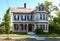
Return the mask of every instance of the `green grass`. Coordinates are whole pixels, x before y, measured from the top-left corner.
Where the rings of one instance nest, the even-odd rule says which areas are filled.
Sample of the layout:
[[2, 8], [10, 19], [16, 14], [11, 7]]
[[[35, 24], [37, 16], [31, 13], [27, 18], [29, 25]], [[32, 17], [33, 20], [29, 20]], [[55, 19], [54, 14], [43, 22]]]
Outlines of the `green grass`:
[[53, 33], [51, 34], [41, 34], [38, 36], [43, 37], [60, 37], [60, 34], [57, 34]]
[[[9, 34], [9, 37], [13, 39], [19, 39], [28, 38], [32, 38], [32, 36], [25, 34]], [[7, 34], [0, 34], [0, 39], [6, 38], [7, 36]]]

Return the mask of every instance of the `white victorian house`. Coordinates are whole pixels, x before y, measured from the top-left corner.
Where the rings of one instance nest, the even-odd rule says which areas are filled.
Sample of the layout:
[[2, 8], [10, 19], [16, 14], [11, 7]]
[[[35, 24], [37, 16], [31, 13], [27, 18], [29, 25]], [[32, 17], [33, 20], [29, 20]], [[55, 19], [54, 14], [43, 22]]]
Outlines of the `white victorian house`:
[[31, 32], [35, 31], [36, 28], [42, 28], [44, 32], [48, 32], [49, 30], [48, 23], [48, 19], [49, 11], [44, 7], [45, 6], [41, 4], [41, 5], [36, 8], [26, 8], [26, 3], [24, 3], [24, 7], [20, 8], [22, 7], [18, 8], [12, 8], [11, 13], [12, 11], [12, 20], [13, 26], [12, 31], [15, 32]]

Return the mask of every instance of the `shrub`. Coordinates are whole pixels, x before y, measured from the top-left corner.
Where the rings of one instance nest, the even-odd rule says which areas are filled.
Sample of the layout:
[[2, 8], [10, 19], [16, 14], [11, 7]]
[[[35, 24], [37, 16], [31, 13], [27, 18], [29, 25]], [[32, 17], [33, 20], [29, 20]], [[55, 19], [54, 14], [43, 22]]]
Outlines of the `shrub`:
[[59, 34], [60, 32], [60, 27], [55, 27], [49, 26], [49, 33], [55, 33]]
[[35, 31], [36, 34], [40, 34], [44, 32], [43, 31], [42, 28], [37, 28]]

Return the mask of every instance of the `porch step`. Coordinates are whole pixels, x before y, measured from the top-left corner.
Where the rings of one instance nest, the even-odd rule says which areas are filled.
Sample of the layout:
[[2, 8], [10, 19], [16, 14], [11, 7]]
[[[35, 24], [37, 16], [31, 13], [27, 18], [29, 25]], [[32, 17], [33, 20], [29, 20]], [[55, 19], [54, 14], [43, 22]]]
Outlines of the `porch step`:
[[35, 33], [33, 32], [28, 32], [29, 35], [35, 35]]

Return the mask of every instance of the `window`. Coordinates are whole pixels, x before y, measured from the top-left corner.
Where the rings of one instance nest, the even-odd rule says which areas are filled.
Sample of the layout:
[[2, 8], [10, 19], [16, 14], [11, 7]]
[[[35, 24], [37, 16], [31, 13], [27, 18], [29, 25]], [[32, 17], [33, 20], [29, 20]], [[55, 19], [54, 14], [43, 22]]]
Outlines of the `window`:
[[36, 14], [36, 20], [39, 20], [40, 18], [40, 14]]
[[37, 21], [38, 20], [38, 16], [36, 16]]
[[26, 20], [26, 16], [24, 15], [22, 15], [21, 18], [21, 20], [25, 21]]
[[41, 7], [39, 7], [39, 11], [41, 11]]
[[14, 15], [14, 20], [16, 20], [16, 15]]
[[14, 24], [14, 29], [17, 30], [18, 30], [19, 27], [18, 24]]
[[42, 7], [42, 11], [44, 11], [44, 7]]
[[32, 15], [29, 15], [28, 18], [28, 20], [32, 20]]
[[49, 25], [45, 24], [41, 24], [36, 26], [38, 27], [36, 28], [42, 28], [45, 32], [47, 30], [47, 26]]
[[40, 6], [42, 7], [39, 7], [39, 11], [44, 11], [44, 7]]
[[40, 25], [40, 28], [42, 28], [42, 25]]
[[40, 14], [40, 20], [42, 20], [42, 14]]
[[14, 20], [19, 20], [19, 15], [14, 15]]
[[45, 20], [45, 14], [43, 14], [43, 20]]
[[43, 23], [43, 30], [45, 30], [45, 25]]
[[23, 25], [21, 25], [21, 30], [23, 30]]
[[17, 19], [18, 21], [19, 19], [19, 14]]
[[43, 30], [46, 31], [47, 29], [47, 24], [44, 24], [43, 26]]
[[47, 30], [47, 26], [49, 25], [46, 25], [45, 30]]

